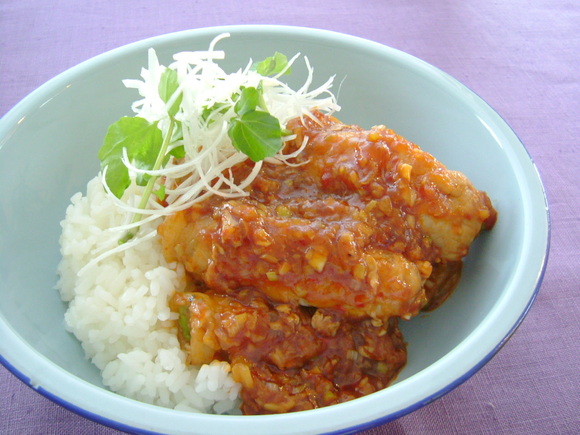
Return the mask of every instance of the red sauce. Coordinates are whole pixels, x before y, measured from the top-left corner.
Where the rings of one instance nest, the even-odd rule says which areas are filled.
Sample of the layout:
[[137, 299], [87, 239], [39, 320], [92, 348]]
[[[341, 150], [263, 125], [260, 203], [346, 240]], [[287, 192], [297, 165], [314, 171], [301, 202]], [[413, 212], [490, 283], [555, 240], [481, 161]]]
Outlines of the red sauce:
[[[188, 350], [191, 364], [203, 364], [215, 358], [230, 361], [235, 379], [242, 384], [243, 413], [252, 414], [295, 411], [330, 405], [374, 392], [389, 385], [406, 361], [405, 345], [397, 326], [399, 318], [409, 319], [425, 307], [432, 308], [441, 303], [457, 284], [461, 269], [461, 260], [482, 228], [491, 228], [497, 216], [487, 196], [473, 187], [463, 174], [446, 169], [438, 160], [383, 126], [366, 131], [358, 127], [345, 125], [333, 118], [317, 113], [317, 120], [293, 121], [290, 126], [298, 136], [288, 151], [294, 150], [307, 135], [309, 143], [296, 160], [296, 166], [266, 164], [248, 190], [248, 197], [233, 199], [214, 197], [167, 218], [159, 228], [166, 259], [183, 263], [195, 284], [189, 293], [176, 295], [172, 304], [185, 317], [191, 333], [180, 332], [182, 344]], [[240, 180], [250, 169], [243, 164], [233, 169]]]

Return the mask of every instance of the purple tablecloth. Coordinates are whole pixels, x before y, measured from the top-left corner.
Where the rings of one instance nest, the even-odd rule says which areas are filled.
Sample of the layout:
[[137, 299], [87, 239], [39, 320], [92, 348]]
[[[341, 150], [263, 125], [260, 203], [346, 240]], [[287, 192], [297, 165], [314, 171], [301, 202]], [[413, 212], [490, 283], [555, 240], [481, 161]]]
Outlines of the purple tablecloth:
[[[370, 434], [422, 434], [426, 433], [537, 434], [578, 433], [580, 426], [580, 334], [579, 271], [580, 220], [577, 214], [580, 201], [579, 129], [580, 73], [580, 3], [569, 0], [486, 1], [464, 0], [298, 0], [290, 2], [219, 0], [139, 0], [84, 2], [69, 0], [1, 0], [0, 5], [0, 115], [4, 115], [16, 103], [47, 80], [78, 63], [110, 49], [148, 37], [181, 30], [225, 24], [281, 24], [323, 28], [363, 37], [406, 51], [446, 71], [476, 92], [501, 114], [521, 138], [538, 167], [545, 183], [551, 211], [552, 229], [551, 253], [542, 288], [526, 320], [496, 357], [469, 380], [439, 400], [403, 418], [366, 432]], [[0, 365], [0, 434], [113, 434], [118, 432], [71, 413], [31, 390]]]

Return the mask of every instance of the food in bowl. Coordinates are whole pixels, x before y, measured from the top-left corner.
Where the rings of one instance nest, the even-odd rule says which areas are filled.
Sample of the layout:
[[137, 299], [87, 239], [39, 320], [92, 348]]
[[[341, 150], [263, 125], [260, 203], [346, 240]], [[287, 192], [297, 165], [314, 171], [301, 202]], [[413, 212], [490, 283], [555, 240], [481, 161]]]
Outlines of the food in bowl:
[[104, 383], [116, 392], [151, 403], [191, 411], [256, 414], [297, 411], [343, 402], [388, 387], [407, 360], [406, 348], [398, 323], [439, 305], [453, 289], [460, 276], [462, 260], [479, 231], [493, 227], [497, 215], [487, 195], [477, 190], [464, 175], [447, 169], [433, 157], [382, 125], [368, 130], [340, 123], [332, 114], [339, 109], [329, 88], [333, 80], [310, 92], [310, 75], [300, 90], [294, 92], [279, 80], [293, 64], [280, 54], [227, 75], [214, 62], [224, 54], [215, 49], [218, 37], [206, 52], [178, 53], [172, 66], [163, 68], [150, 51], [149, 68], [142, 72], [143, 81], [126, 81], [144, 97], [132, 106], [138, 116], [122, 118], [110, 128], [101, 151], [102, 173], [88, 184], [87, 195], [75, 194], [63, 225], [60, 293], [70, 303], [66, 322], [81, 341], [89, 358], [102, 370]]

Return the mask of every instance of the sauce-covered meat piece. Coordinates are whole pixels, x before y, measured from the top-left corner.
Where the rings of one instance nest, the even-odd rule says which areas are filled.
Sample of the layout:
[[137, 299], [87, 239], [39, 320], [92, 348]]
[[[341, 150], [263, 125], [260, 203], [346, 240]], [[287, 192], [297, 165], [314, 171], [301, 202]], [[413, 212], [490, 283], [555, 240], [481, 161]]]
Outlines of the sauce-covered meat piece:
[[241, 286], [254, 286], [274, 300], [281, 302], [300, 302], [322, 308], [337, 308], [352, 317], [371, 317], [385, 319], [392, 316], [409, 317], [418, 312], [425, 302], [422, 286], [432, 269], [428, 261], [410, 261], [401, 253], [391, 251], [373, 242], [376, 224], [369, 213], [332, 199], [315, 202], [308, 200], [310, 212], [321, 211], [317, 218], [306, 218], [293, 214], [280, 216], [275, 207], [269, 207], [250, 199], [224, 201], [207, 201], [168, 218], [159, 230], [162, 235], [167, 258], [182, 262], [188, 271], [211, 288], [224, 290]]
[[[273, 299], [282, 302], [297, 301], [318, 307], [341, 309], [349, 316], [385, 319], [394, 316], [410, 319], [427, 303], [424, 286], [431, 273], [433, 265], [460, 261], [481, 229], [493, 225], [495, 213], [486, 194], [474, 188], [464, 175], [447, 169], [429, 154], [382, 126], [366, 131], [359, 127], [346, 125], [329, 116], [318, 114], [316, 119], [295, 120], [290, 125], [296, 134], [295, 147], [307, 136], [308, 145], [296, 160], [297, 166], [265, 164], [258, 177], [248, 189], [248, 197], [233, 200], [214, 197], [167, 218], [159, 228], [167, 260], [183, 262], [189, 272], [212, 288], [224, 289], [252, 285]], [[241, 164], [236, 170], [241, 178], [248, 169]]]
[[171, 307], [180, 314], [180, 337], [191, 363], [198, 364], [208, 363], [217, 358], [230, 362], [234, 379], [242, 384], [242, 411], [246, 414], [278, 413], [310, 409], [342, 402], [386, 388], [406, 362], [405, 346], [395, 319], [385, 322], [378, 321], [345, 319], [336, 311], [301, 307], [296, 304], [274, 303], [268, 301], [254, 288], [244, 288], [223, 293], [213, 291], [175, 294]]
[[[317, 113], [312, 118], [296, 119], [289, 124], [297, 137], [287, 151], [295, 151], [307, 136], [309, 142], [292, 165], [265, 163], [244, 197], [233, 199], [212, 197], [168, 217], [158, 228], [167, 261], [183, 263], [197, 291], [175, 294], [171, 308], [180, 314], [180, 340], [191, 364], [203, 364], [218, 359], [230, 362], [234, 379], [242, 384], [243, 413], [256, 414], [297, 411], [335, 404], [386, 388], [406, 362], [406, 350], [398, 325], [398, 318], [408, 319], [423, 309], [432, 309], [441, 304], [457, 284], [463, 259], [480, 230], [493, 227], [497, 215], [486, 194], [475, 189], [463, 174], [449, 170], [429, 154], [381, 125], [368, 130], [340, 123], [337, 119]], [[252, 168], [242, 163], [232, 169], [233, 176], [242, 180]]]
[[[309, 138], [309, 145], [300, 158], [307, 162], [303, 168], [309, 178], [315, 182], [322, 192], [348, 197], [353, 195], [366, 205], [374, 201], [388, 203], [378, 208], [379, 215], [384, 214], [385, 225], [380, 229], [386, 232], [394, 244], [402, 243], [414, 250], [424, 237], [438, 249], [434, 260], [455, 261], [465, 257], [471, 244], [482, 228], [491, 228], [495, 222], [496, 214], [487, 195], [474, 187], [464, 174], [448, 169], [431, 155], [384, 126], [376, 126], [369, 130], [365, 130], [358, 126], [346, 125], [332, 117], [318, 114], [316, 120], [305, 118], [304, 123], [297, 119], [289, 126], [298, 136], [295, 142], [299, 143], [305, 135]], [[413, 252], [407, 249], [407, 254], [413, 256]]]

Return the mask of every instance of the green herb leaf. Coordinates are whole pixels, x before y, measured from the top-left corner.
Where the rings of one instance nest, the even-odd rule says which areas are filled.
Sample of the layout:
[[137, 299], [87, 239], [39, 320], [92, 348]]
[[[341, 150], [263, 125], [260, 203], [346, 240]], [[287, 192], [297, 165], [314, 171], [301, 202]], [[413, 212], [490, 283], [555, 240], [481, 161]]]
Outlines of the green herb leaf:
[[242, 116], [231, 119], [229, 124], [228, 133], [234, 147], [245, 154], [255, 162], [259, 161], [276, 154], [282, 146], [281, 129], [278, 119], [266, 112], [253, 110], [245, 113]]
[[101, 165], [102, 168], [107, 167], [107, 170], [105, 176], [105, 181], [108, 187], [117, 198], [121, 198], [126, 189], [130, 186], [131, 182], [127, 168], [120, 158], [109, 161]]
[[157, 197], [160, 201], [162, 201], [164, 200], [166, 195], [165, 186], [164, 184], [161, 184], [158, 190], [157, 190], [153, 192]]
[[178, 159], [184, 158], [186, 154], [185, 147], [181, 145], [174, 148], [165, 155], [161, 166], [165, 167], [173, 155], [177, 160]]
[[240, 96], [237, 101], [234, 107], [234, 111], [239, 115], [242, 116], [247, 113], [256, 109], [260, 103], [261, 97], [260, 91], [254, 87], [246, 87], [242, 89]]
[[[167, 152], [173, 132], [177, 124], [174, 118], [170, 118], [170, 122], [167, 134], [162, 140], [162, 143], [157, 154], [155, 161], [151, 167], [152, 170], [157, 170], [165, 163], [162, 163], [166, 160]], [[150, 196], [153, 192], [153, 189], [158, 176], [154, 175], [149, 177], [149, 178], [138, 206], [139, 209], [145, 209]], [[128, 230], [123, 237], [120, 237], [119, 244], [122, 244], [128, 241], [134, 237], [139, 228], [139, 227], [132, 230]], [[137, 222], [142, 218], [142, 213], [136, 213], [133, 218], [133, 223]]]
[[[149, 181], [149, 179], [152, 177], [148, 174], [138, 173], [136, 176], [135, 181], [138, 186], [146, 186]], [[147, 168], [139, 168], [142, 169], [149, 169]]]
[[[162, 74], [160, 80], [158, 88], [159, 94], [162, 100], [166, 103], [168, 103], [170, 99], [177, 90], [179, 86], [177, 71], [170, 68], [166, 68]], [[176, 115], [178, 111], [182, 101], [183, 96], [184, 95], [180, 94], [172, 105], [168, 110], [168, 114], [172, 117]]]
[[[268, 76], [275, 75], [281, 72], [288, 64], [288, 60], [286, 56], [276, 51], [275, 54], [254, 65], [256, 72], [264, 76]], [[285, 74], [290, 74], [292, 68], [288, 68]]]
[[169, 150], [168, 155], [170, 155], [178, 159], [184, 158], [186, 154], [185, 147], [182, 145], [181, 145], [174, 148], [170, 151]]
[[156, 123], [150, 123], [145, 119], [137, 117], [123, 117], [109, 127], [102, 146], [99, 151], [98, 156], [101, 161], [101, 169], [108, 168], [105, 181], [115, 196], [121, 198], [124, 192], [130, 183], [128, 170], [122, 162], [123, 149], [127, 149], [127, 157], [139, 168], [151, 169], [154, 165], [161, 148], [163, 141], [162, 134]]
[[[224, 115], [232, 105], [224, 103], [218, 102], [213, 104], [213, 105], [209, 107], [205, 106], [201, 114], [201, 118], [206, 122], [207, 122], [210, 116], [215, 112]], [[234, 98], [238, 98], [238, 94], [234, 94]], [[214, 120], [210, 120], [210, 125], [212, 121]]]

